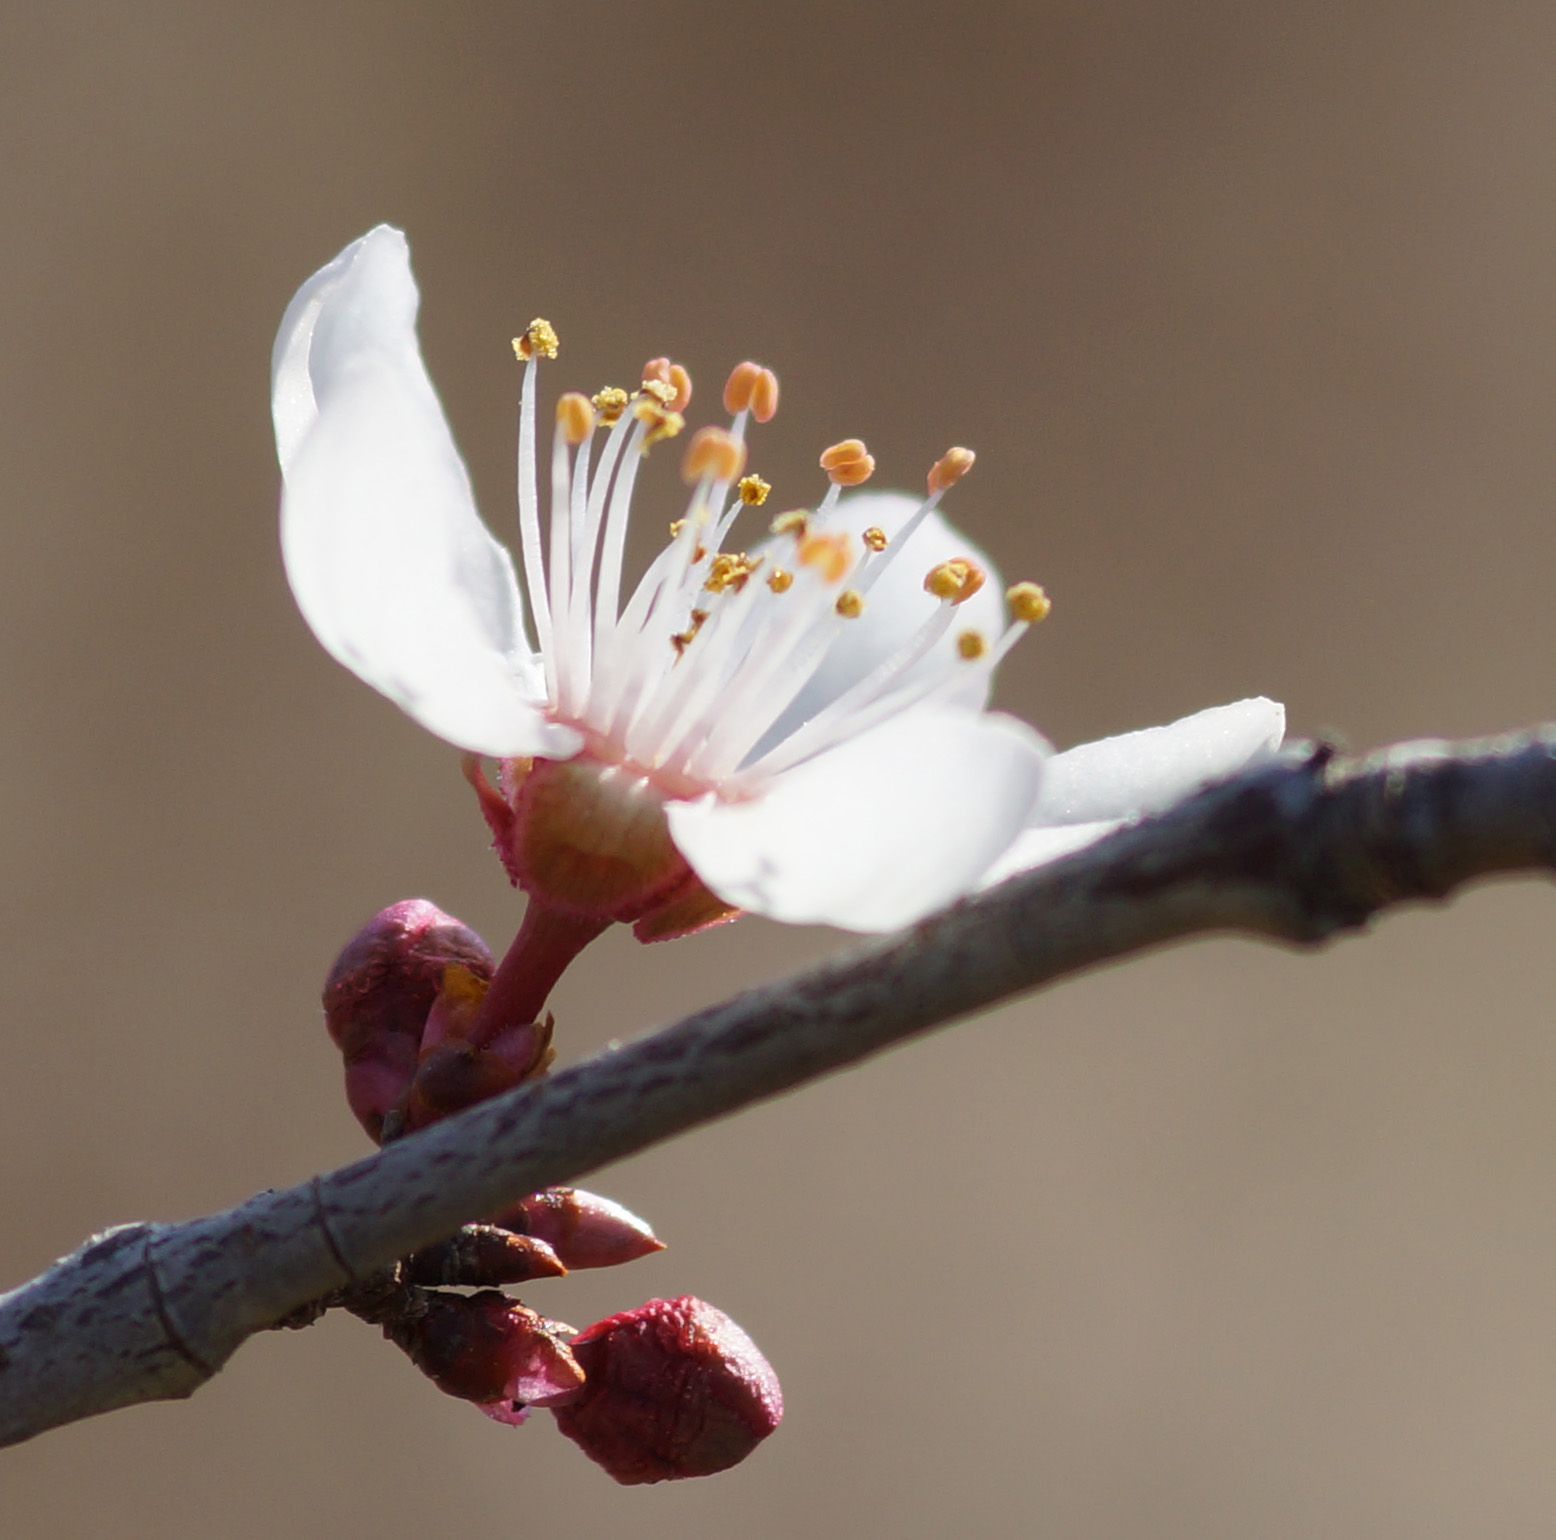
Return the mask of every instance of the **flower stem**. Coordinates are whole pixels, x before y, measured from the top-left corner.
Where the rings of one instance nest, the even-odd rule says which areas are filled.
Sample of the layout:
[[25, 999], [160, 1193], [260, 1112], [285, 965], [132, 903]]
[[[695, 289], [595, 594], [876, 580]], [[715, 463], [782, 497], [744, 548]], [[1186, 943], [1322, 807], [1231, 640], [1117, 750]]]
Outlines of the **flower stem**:
[[475, 1047], [485, 1047], [505, 1031], [537, 1021], [553, 987], [574, 958], [612, 923], [609, 919], [576, 916], [555, 909], [531, 896], [519, 931], [493, 977], [466, 1038]]

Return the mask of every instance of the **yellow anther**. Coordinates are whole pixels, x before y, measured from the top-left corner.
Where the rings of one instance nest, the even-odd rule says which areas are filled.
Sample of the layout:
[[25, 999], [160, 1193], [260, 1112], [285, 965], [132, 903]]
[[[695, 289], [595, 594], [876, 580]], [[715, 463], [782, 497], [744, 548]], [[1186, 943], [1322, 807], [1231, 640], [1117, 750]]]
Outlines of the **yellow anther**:
[[557, 401], [557, 421], [566, 442], [573, 447], [584, 441], [593, 430], [595, 419], [595, 410], [588, 398], [577, 392], [566, 392]]
[[744, 361], [736, 366], [729, 376], [724, 390], [723, 401], [726, 410], [732, 414], [750, 410], [752, 393], [756, 381], [763, 371], [760, 366], [750, 361]]
[[767, 580], [767, 585], [776, 594], [784, 593], [793, 585], [793, 574], [788, 570], [781, 568], [774, 568]]
[[756, 474], [751, 474], [741, 478], [737, 489], [742, 502], [747, 506], [759, 507], [764, 504], [771, 490], [771, 485]]
[[862, 440], [848, 439], [831, 446], [822, 453], [819, 464], [834, 484], [842, 486], [857, 486], [870, 478], [875, 468], [875, 463]]
[[752, 387], [750, 404], [751, 416], [759, 423], [768, 423], [774, 416], [778, 408], [779, 396], [779, 384], [776, 376], [770, 369], [762, 368]]
[[549, 322], [542, 318], [533, 319], [522, 336], [513, 339], [513, 346], [516, 357], [521, 361], [527, 361], [534, 357], [554, 359], [558, 356], [559, 342], [557, 334]]
[[963, 477], [972, 466], [976, 458], [974, 452], [962, 447], [952, 447], [932, 467], [927, 477], [928, 490], [931, 495], [941, 494]]
[[861, 537], [867, 548], [873, 552], [879, 552], [885, 549], [888, 543], [888, 537], [880, 527], [872, 526], [864, 530]]
[[669, 532], [672, 540], [679, 537], [686, 525], [687, 519], [683, 518], [672, 521], [669, 526]]
[[968, 661], [975, 661], [987, 653], [988, 644], [984, 636], [976, 630], [968, 630], [959, 634], [956, 640], [958, 653], [961, 658]]
[[645, 379], [639, 388], [644, 396], [652, 397], [658, 404], [668, 410], [675, 395], [675, 388], [667, 382], [650, 379]]
[[1020, 582], [1007, 589], [1006, 597], [1012, 616], [1016, 621], [1029, 624], [1035, 624], [1045, 619], [1051, 610], [1051, 602], [1042, 588], [1034, 582]]
[[625, 390], [615, 387], [605, 387], [592, 398], [592, 403], [599, 413], [601, 421], [607, 425], [613, 424], [619, 419], [629, 403], [630, 397]]
[[924, 589], [936, 597], [954, 604], [960, 604], [974, 595], [985, 585], [986, 575], [983, 569], [966, 558], [956, 558], [936, 565], [925, 575]]
[[648, 430], [644, 437], [642, 447], [644, 451], [659, 442], [677, 436], [684, 428], [684, 420], [679, 413], [669, 411], [651, 396], [643, 396], [638, 399], [633, 408], [636, 418], [647, 425]]
[[684, 413], [692, 394], [692, 382], [685, 368], [664, 357], [649, 360], [642, 372], [643, 388], [648, 389], [651, 382], [666, 388], [668, 395], [657, 390], [653, 392], [669, 410]]
[[830, 585], [841, 581], [853, 564], [847, 536], [837, 533], [820, 534], [808, 534], [801, 540], [797, 555], [799, 562], [814, 569], [824, 582]]
[[807, 527], [809, 515], [808, 511], [803, 509], [795, 509], [780, 514], [774, 518], [770, 526], [771, 533], [777, 535], [794, 534], [799, 538], [803, 538]]
[[761, 558], [754, 559], [744, 553], [718, 553], [712, 560], [703, 588], [714, 593], [720, 593], [732, 588], [737, 591], [743, 588], [750, 575], [761, 565]]
[[698, 430], [689, 442], [683, 459], [682, 478], [690, 486], [706, 476], [725, 483], [735, 480], [743, 469], [746, 453], [745, 442], [736, 440], [724, 429], [708, 425]]
[[835, 604], [836, 611], [840, 616], [850, 619], [856, 618], [863, 613], [865, 603], [864, 596], [856, 589], [850, 588], [843, 591], [838, 597]]

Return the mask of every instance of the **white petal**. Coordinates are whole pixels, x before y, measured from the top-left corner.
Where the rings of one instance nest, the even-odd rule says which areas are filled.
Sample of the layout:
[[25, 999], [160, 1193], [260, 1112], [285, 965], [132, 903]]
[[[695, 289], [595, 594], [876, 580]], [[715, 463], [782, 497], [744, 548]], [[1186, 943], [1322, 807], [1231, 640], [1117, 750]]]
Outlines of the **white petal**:
[[995, 885], [1014, 875], [1071, 854], [1121, 827], [1121, 819], [1094, 822], [1029, 828], [1018, 835], [1014, 843], [983, 876], [978, 885], [981, 890]]
[[283, 477], [282, 545], [289, 581], [305, 618], [326, 650], [435, 733], [464, 748], [486, 753], [569, 755], [579, 748], [579, 735], [545, 720], [538, 669], [523, 636], [521, 606], [510, 557], [479, 521], [465, 469], [420, 356], [414, 328], [419, 299], [402, 233], [382, 225], [354, 243], [302, 287], [284, 317], [273, 356], [273, 409]]
[[[973, 628], [995, 641], [1005, 626], [1001, 576], [986, 554], [936, 511], [929, 514], [870, 591], [863, 615], [844, 627], [817, 670], [750, 757], [755, 758], [781, 740], [904, 645], [940, 604], [922, 584], [929, 568], [955, 557], [969, 557], [989, 575], [982, 590], [959, 607], [956, 623], [924, 660], [901, 676], [905, 683], [926, 670], [943, 671], [949, 662], [957, 662], [957, 635]], [[889, 539], [919, 505], [920, 500], [904, 493], [885, 491], [856, 494], [841, 501], [824, 528], [860, 535], [869, 526], [881, 527]], [[990, 684], [988, 672], [961, 666], [956, 673], [968, 682], [961, 698], [969, 705], [982, 705]], [[764, 542], [758, 554], [774, 543]]]
[[702, 880], [724, 901], [787, 923], [827, 923], [858, 931], [886, 931], [908, 925], [968, 892], [1021, 829], [1043, 772], [1045, 748], [1036, 734], [1013, 718], [939, 706], [918, 708], [777, 777], [761, 795], [747, 802], [722, 804], [713, 799], [667, 806], [672, 838]]
[[1033, 826], [1086, 823], [1139, 816], [1166, 808], [1207, 783], [1227, 777], [1278, 748], [1284, 733], [1284, 707], [1265, 698], [1252, 698], [1199, 712], [1167, 725], [1123, 734], [1076, 747], [1050, 759], [1029, 824]]

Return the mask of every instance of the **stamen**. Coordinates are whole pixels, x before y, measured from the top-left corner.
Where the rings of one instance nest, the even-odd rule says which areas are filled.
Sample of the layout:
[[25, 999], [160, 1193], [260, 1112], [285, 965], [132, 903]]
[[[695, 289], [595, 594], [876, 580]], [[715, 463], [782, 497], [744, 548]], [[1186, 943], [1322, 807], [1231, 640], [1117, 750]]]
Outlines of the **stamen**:
[[731, 588], [738, 590], [743, 588], [750, 575], [763, 563], [761, 558], [753, 558], [744, 553], [719, 553], [714, 556], [703, 586], [707, 591], [717, 594]]
[[628, 393], [623, 389], [616, 387], [605, 387], [592, 398], [592, 403], [599, 412], [601, 421], [608, 426], [614, 425], [624, 412], [630, 400]]
[[862, 440], [848, 439], [831, 446], [822, 453], [819, 463], [835, 486], [856, 486], [868, 480], [875, 470], [875, 462]]
[[984, 656], [988, 648], [988, 644], [984, 636], [976, 630], [968, 630], [959, 634], [956, 643], [959, 656], [968, 661], [974, 661]]
[[736, 365], [729, 377], [724, 390], [723, 401], [726, 410], [732, 415], [751, 410], [753, 392], [756, 382], [763, 372], [762, 367], [748, 360]]
[[654, 444], [678, 435], [685, 426], [684, 419], [680, 414], [669, 410], [651, 394], [638, 398], [633, 408], [634, 415], [646, 428], [641, 447], [644, 454]]
[[521, 336], [514, 338], [512, 344], [516, 357], [523, 363], [537, 357], [542, 357], [553, 360], [558, 356], [559, 340], [556, 332], [549, 322], [542, 318], [534, 318]]
[[878, 553], [886, 548], [888, 543], [888, 538], [884, 530], [877, 526], [870, 526], [863, 531], [861, 538], [868, 550], [874, 553]]
[[645, 390], [653, 382], [668, 389], [668, 394], [655, 393], [669, 411], [684, 413], [692, 394], [692, 382], [685, 368], [665, 357], [652, 359], [645, 365], [641, 376]]
[[809, 534], [802, 539], [797, 554], [798, 562], [816, 571], [824, 583], [830, 586], [841, 581], [853, 564], [847, 536], [840, 533]]
[[955, 605], [964, 602], [978, 592], [986, 583], [986, 575], [982, 569], [966, 558], [957, 558], [936, 565], [926, 575], [923, 588], [932, 595]]
[[1051, 602], [1043, 589], [1034, 582], [1020, 582], [1007, 589], [1006, 597], [1012, 616], [1016, 621], [1027, 624], [1039, 623], [1051, 613]]
[[932, 496], [938, 496], [942, 494], [958, 481], [971, 469], [976, 457], [973, 451], [962, 447], [952, 447], [932, 466], [927, 479], [928, 492]]
[[566, 392], [557, 401], [557, 422], [566, 443], [571, 447], [577, 447], [593, 430], [595, 419], [595, 411], [588, 398], [577, 392]]
[[808, 525], [809, 513], [803, 509], [795, 509], [780, 514], [774, 518], [770, 526], [771, 533], [779, 536], [793, 533], [798, 539], [803, 539]]
[[851, 588], [844, 590], [838, 597], [834, 607], [839, 615], [848, 619], [856, 619], [863, 613], [865, 603], [864, 598], [857, 589]]
[[710, 426], [698, 430], [689, 442], [683, 461], [682, 476], [687, 485], [694, 484], [704, 478], [727, 484], [740, 474], [746, 457], [746, 446], [720, 427]]
[[739, 482], [737, 488], [741, 502], [746, 506], [759, 507], [764, 504], [771, 490], [771, 485], [756, 474], [744, 476]]
[[783, 568], [775, 567], [767, 579], [767, 586], [776, 594], [781, 594], [788, 591], [793, 584], [794, 576], [792, 572]]

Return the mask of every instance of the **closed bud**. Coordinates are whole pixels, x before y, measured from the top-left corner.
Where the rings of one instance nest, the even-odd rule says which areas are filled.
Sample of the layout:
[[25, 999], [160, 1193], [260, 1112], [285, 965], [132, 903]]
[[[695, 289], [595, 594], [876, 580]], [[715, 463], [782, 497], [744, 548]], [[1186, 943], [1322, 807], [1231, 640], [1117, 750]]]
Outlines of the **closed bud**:
[[444, 1393], [472, 1402], [496, 1421], [517, 1425], [525, 1420], [529, 1406], [556, 1406], [578, 1393], [585, 1376], [560, 1334], [571, 1329], [545, 1319], [495, 1289], [468, 1295], [433, 1293], [425, 1295], [425, 1310], [412, 1319], [397, 1322], [385, 1331]]
[[623, 1264], [665, 1249], [647, 1223], [618, 1203], [590, 1192], [564, 1187], [551, 1187], [529, 1196], [497, 1218], [495, 1223], [526, 1236], [545, 1241], [569, 1270], [607, 1267]]
[[415, 1076], [427, 1020], [443, 984], [444, 970], [452, 964], [484, 985], [495, 971], [492, 956], [479, 935], [426, 900], [410, 898], [381, 910], [343, 949], [330, 972], [323, 992], [326, 1026], [345, 1062], [347, 1099], [355, 1116], [375, 1142], [381, 1139], [386, 1116], [401, 1105]]
[[412, 1254], [401, 1265], [405, 1282], [426, 1286], [491, 1287], [528, 1282], [538, 1278], [564, 1276], [569, 1270], [545, 1241], [491, 1224], [466, 1224], [447, 1241]]
[[554, 1408], [559, 1429], [621, 1484], [639, 1484], [713, 1474], [737, 1464], [777, 1427], [782, 1415], [782, 1394], [776, 1375], [745, 1332], [722, 1312], [692, 1296], [656, 1300], [593, 1324], [573, 1341], [572, 1352], [587, 1377], [581, 1394]]

